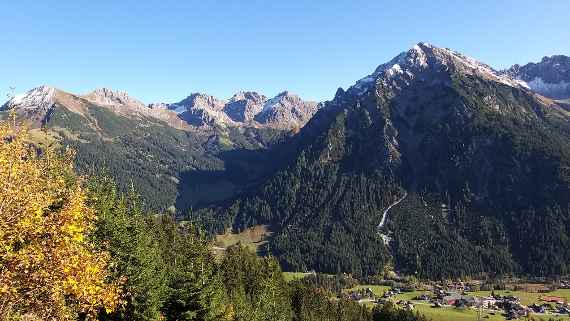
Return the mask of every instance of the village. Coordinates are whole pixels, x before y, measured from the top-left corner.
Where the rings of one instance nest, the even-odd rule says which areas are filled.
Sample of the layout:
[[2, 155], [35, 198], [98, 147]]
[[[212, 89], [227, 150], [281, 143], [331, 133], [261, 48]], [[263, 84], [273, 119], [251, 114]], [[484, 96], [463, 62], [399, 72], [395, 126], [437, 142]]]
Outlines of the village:
[[[347, 299], [364, 304], [373, 305], [394, 304], [400, 308], [419, 312], [428, 315], [434, 314], [439, 315], [443, 314], [447, 311], [465, 311], [464, 315], [472, 315], [474, 320], [490, 319], [497, 320], [513, 320], [530, 317], [541, 319], [568, 320], [570, 312], [570, 305], [567, 298], [570, 294], [570, 282], [562, 281], [558, 284], [556, 292], [543, 286], [535, 286], [527, 290], [532, 292], [517, 290], [481, 290], [481, 282], [450, 282], [442, 284], [429, 284], [413, 288], [400, 283], [401, 287], [393, 286], [363, 285], [345, 292], [343, 296]], [[436, 314], [435, 310], [440, 310]]]

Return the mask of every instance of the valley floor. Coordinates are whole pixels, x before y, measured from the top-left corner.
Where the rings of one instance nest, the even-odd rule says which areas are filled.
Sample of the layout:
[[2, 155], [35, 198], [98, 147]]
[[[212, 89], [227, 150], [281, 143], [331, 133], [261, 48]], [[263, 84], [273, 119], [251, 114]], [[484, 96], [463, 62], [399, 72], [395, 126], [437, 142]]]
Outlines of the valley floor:
[[[392, 296], [388, 299], [394, 303], [400, 303], [401, 308], [406, 308], [407, 304], [411, 303], [413, 310], [435, 321], [457, 321], [478, 320], [478, 312], [476, 308], [472, 307], [458, 308], [448, 305], [443, 305], [440, 307], [435, 307], [431, 302], [415, 299], [422, 295], [431, 295], [430, 291], [412, 291], [410, 292], [403, 292]], [[560, 289], [546, 293], [500, 290], [494, 291], [495, 295], [506, 296], [511, 296], [519, 298], [522, 305], [529, 306], [535, 304], [541, 305], [547, 303], [542, 300], [545, 296], [562, 298], [568, 303], [570, 300], [570, 289]], [[369, 289], [376, 297], [381, 298], [387, 292], [391, 290], [391, 286], [361, 284], [345, 291], [347, 294], [362, 291]], [[546, 313], [532, 313], [529, 315], [538, 320], [570, 320], [570, 315], [548, 312]], [[481, 309], [481, 319], [491, 320], [490, 321], [507, 319], [502, 310]], [[464, 294], [475, 297], [487, 297], [491, 296], [491, 291], [477, 291]], [[375, 300], [366, 298], [358, 302], [372, 307], [377, 304]]]

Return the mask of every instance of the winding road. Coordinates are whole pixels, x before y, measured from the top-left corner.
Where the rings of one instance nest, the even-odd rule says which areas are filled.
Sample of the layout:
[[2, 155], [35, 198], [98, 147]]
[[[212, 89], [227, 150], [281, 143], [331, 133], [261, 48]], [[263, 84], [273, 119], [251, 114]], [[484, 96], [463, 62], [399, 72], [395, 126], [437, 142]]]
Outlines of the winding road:
[[383, 212], [382, 218], [380, 222], [377, 227], [379, 229], [380, 229], [384, 226], [386, 221], [387, 215], [391, 208], [397, 205], [404, 200], [407, 196], [408, 195], [406, 191], [404, 191], [404, 195], [399, 199], [386, 208]]

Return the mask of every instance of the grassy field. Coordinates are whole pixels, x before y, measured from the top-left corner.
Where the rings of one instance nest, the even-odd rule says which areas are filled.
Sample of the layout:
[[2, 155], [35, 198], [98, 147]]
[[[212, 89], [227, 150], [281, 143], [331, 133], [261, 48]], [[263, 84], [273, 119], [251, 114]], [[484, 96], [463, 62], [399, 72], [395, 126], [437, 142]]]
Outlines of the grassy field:
[[267, 243], [267, 239], [272, 233], [266, 225], [257, 225], [238, 233], [233, 233], [230, 231], [215, 237], [214, 246], [215, 246], [214, 250], [217, 252], [221, 252], [225, 249], [231, 246], [239, 243], [253, 251], [259, 253]]
[[385, 291], [389, 290], [390, 288], [389, 286], [375, 285], [359, 285], [350, 289], [344, 290], [347, 292], [356, 291], [362, 289], [370, 288], [374, 294], [374, 295], [379, 296], [383, 295]]
[[[414, 310], [419, 313], [424, 315], [434, 321], [472, 321], [477, 320], [477, 311], [470, 309], [441, 308], [433, 308], [429, 305], [425, 304], [416, 304]], [[504, 317], [498, 314], [496, 315], [492, 315], [486, 312], [482, 312], [482, 316], [485, 320], [496, 321], [505, 319]]]
[[[375, 285], [358, 285], [358, 286], [345, 290], [347, 292], [354, 291], [362, 289], [370, 288], [376, 296], [382, 296], [386, 291], [390, 290], [391, 286]], [[422, 294], [430, 294], [425, 291], [413, 291], [411, 292], [403, 292], [392, 297], [391, 300], [395, 302], [402, 300], [409, 301]]]
[[299, 272], [283, 272], [284, 277], [286, 282], [289, 282], [301, 279], [308, 275], [309, 275], [313, 274], [308, 272], [307, 273]]
[[403, 292], [392, 297], [393, 300], [396, 301], [403, 300], [407, 301], [411, 301], [418, 296], [424, 294], [429, 294], [429, 292], [423, 291], [413, 291], [411, 292]]
[[[538, 293], [519, 291], [497, 290], [495, 294], [506, 296], [515, 296], [520, 298], [522, 304], [529, 305], [541, 302], [539, 298], [546, 296], [555, 296], [565, 298], [567, 302], [570, 302], [570, 289], [561, 289], [552, 292], [544, 293]], [[370, 288], [375, 295], [380, 296], [386, 291], [390, 289], [390, 286], [368, 285], [359, 285], [345, 291], [351, 291], [366, 288]], [[430, 294], [429, 292], [423, 291], [415, 291], [411, 292], [403, 292], [392, 297], [393, 301], [406, 300], [410, 300], [422, 294]], [[478, 291], [476, 292], [470, 292], [467, 294], [474, 296], [485, 297], [491, 295], [491, 291]]]
[[[544, 293], [535, 293], [519, 291], [495, 291], [495, 294], [504, 295], [515, 296], [520, 298], [523, 305], [528, 305], [540, 302], [540, 298], [544, 296], [555, 296], [565, 298], [567, 302], [570, 301], [570, 289], [561, 289], [552, 292]], [[491, 291], [479, 291], [477, 292], [471, 292], [468, 294], [476, 296], [489, 296], [491, 293]]]
[[[477, 311], [472, 309], [441, 308], [433, 308], [429, 305], [425, 304], [415, 304], [415, 311], [426, 316], [434, 321], [473, 321], [477, 320]], [[486, 311], [482, 311], [482, 319], [485, 320], [494, 321], [505, 320], [505, 317], [498, 312], [493, 315]], [[536, 315], [531, 316], [537, 320], [563, 320], [565, 321], [570, 320], [569, 316]], [[520, 320], [525, 320], [524, 318]]]

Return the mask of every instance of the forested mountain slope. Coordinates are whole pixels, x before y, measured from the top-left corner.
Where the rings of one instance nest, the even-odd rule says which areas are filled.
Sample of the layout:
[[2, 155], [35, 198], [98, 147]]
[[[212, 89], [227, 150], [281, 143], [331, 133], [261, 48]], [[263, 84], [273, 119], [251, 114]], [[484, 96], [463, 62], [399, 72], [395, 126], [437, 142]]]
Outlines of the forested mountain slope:
[[[392, 264], [399, 270], [425, 277], [449, 277], [491, 272], [503, 273], [512, 272], [540, 275], [567, 273], [570, 266], [570, 230], [570, 113], [556, 102], [532, 92], [525, 84], [457, 52], [421, 43], [378, 68], [346, 91], [340, 90], [288, 144], [291, 152], [289, 163], [259, 188], [227, 205], [195, 213], [213, 229], [222, 230], [224, 222], [240, 229], [257, 223], [271, 223], [275, 233], [271, 241], [271, 251], [278, 256], [286, 269], [297, 270], [313, 269], [331, 272], [348, 271], [356, 275], [373, 274]], [[383, 210], [405, 193], [410, 196], [392, 209], [386, 226], [377, 231]]]

